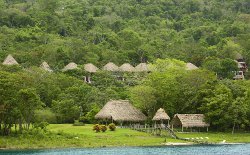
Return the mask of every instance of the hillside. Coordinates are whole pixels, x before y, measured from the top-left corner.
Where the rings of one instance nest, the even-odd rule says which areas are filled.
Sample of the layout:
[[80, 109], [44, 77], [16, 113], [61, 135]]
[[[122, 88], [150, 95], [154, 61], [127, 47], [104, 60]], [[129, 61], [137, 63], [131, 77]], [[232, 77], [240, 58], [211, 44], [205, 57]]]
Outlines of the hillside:
[[34, 65], [39, 66], [42, 61], [46, 61], [55, 69], [61, 69], [70, 62], [74, 62], [78, 64], [92, 63], [100, 67], [110, 61], [119, 65], [128, 62], [134, 65], [140, 62], [153, 62], [158, 58], [174, 58], [200, 66], [204, 64], [207, 57], [212, 57], [211, 59], [215, 60], [229, 58], [234, 60], [236, 53], [241, 53], [249, 64], [250, 48], [250, 2], [246, 0], [232, 0], [228, 1], [216, 0], [131, 0], [124, 1], [120, 0], [44, 0], [0, 0], [0, 62], [10, 53], [25, 67]]
[[[235, 61], [239, 56], [243, 56], [242, 60], [250, 65], [250, 0], [244, 0], [107, 0], [0, 0], [0, 63], [10, 54], [16, 59], [16, 61], [10, 56], [7, 57], [16, 65], [9, 65], [9, 61], [0, 65], [0, 135], [9, 135], [13, 132], [12, 127], [16, 127], [15, 131], [29, 130], [34, 124], [44, 130], [46, 123], [71, 123], [75, 122], [92, 123], [99, 122], [94, 117], [99, 110], [111, 99], [118, 100], [128, 100], [146, 115], [149, 123], [152, 123], [152, 117], [159, 108], [163, 108], [172, 119], [175, 114], [204, 114], [207, 122], [211, 124], [211, 131], [250, 131], [250, 80], [232, 80], [235, 73], [241, 69]], [[149, 64], [154, 69], [140, 72], [133, 71], [133, 67], [142, 62]], [[109, 62], [113, 62], [112, 66], [118, 70], [112, 71], [103, 70], [103, 66]], [[243, 71], [246, 79], [250, 78], [246, 65]], [[37, 67], [43, 62], [44, 70]], [[85, 68], [84, 64], [88, 64], [89, 70]], [[192, 69], [187, 70], [187, 63]], [[128, 63], [119, 68], [123, 63]], [[122, 71], [118, 69], [126, 68]]]

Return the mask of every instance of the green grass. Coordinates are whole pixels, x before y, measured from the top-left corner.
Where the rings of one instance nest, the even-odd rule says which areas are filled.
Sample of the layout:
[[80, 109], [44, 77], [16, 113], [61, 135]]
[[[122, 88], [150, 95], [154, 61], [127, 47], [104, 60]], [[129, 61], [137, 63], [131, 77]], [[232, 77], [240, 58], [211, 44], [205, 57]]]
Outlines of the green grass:
[[[71, 124], [49, 124], [48, 128], [50, 132], [44, 134], [40, 133], [17, 135], [19, 136], [0, 137], [0, 148], [15, 149], [23, 149], [46, 148], [53, 148], [86, 147], [101, 147], [124, 146], [153, 146], [160, 145], [165, 142], [165, 138], [153, 136], [147, 133], [140, 132], [128, 129], [117, 128], [117, 130], [112, 132], [107, 130], [105, 133], [99, 132], [101, 133], [95, 133], [92, 129], [92, 125], [78, 126], [74, 126]], [[180, 142], [180, 140], [171, 139], [169, 136], [166, 140], [168, 142]]]
[[[161, 145], [166, 142], [186, 142], [184, 141], [178, 140], [167, 137], [165, 142], [165, 137], [157, 137], [150, 134], [136, 131], [129, 129], [125, 129], [117, 128], [117, 130], [113, 132], [108, 130], [104, 133], [95, 133], [92, 129], [93, 125], [78, 126], [74, 126], [71, 124], [50, 124], [48, 127], [49, 132], [44, 133], [42, 132], [34, 131], [31, 133], [27, 133], [5, 137], [0, 137], [0, 148], [13, 149], [27, 149], [50, 148], [68, 148], [91, 147], [101, 147], [124, 146], [154, 146]], [[183, 138], [209, 137], [209, 139], [203, 139], [210, 142], [220, 142], [224, 140], [227, 142], [250, 142], [250, 133], [237, 133], [233, 135], [230, 133], [210, 133], [203, 132], [199, 133], [177, 133], [177, 135]]]
[[[222, 140], [226, 140], [226, 143], [250, 143], [250, 133], [237, 133], [231, 134], [232, 133], [227, 133], [217, 132], [219, 133], [211, 132], [202, 132], [198, 133], [177, 133], [178, 136], [184, 138], [194, 138], [198, 137], [200, 141], [200, 137], [203, 137], [204, 139], [201, 141], [207, 141], [213, 143], [218, 143], [224, 141]], [[209, 139], [205, 139], [205, 136], [206, 137], [210, 138]]]

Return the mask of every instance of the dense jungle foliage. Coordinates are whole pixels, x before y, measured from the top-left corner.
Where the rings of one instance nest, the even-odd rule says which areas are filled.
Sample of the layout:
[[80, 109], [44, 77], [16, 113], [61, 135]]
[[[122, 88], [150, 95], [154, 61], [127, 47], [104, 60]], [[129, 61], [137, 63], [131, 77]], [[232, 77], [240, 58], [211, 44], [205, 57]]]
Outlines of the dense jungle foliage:
[[[176, 113], [204, 113], [215, 130], [226, 130], [234, 127], [238, 129], [249, 130], [250, 124], [250, 84], [249, 80], [239, 81], [232, 81], [232, 71], [236, 69], [235, 57], [240, 53], [248, 64], [250, 63], [250, 2], [246, 0], [125, 0], [12, 0], [0, 0], [0, 62], [11, 53], [21, 66], [0, 66], [0, 131], [4, 134], [9, 134], [11, 126], [20, 123], [19, 127], [28, 129], [31, 123], [45, 121], [52, 123], [61, 123], [72, 122], [76, 119], [91, 123], [95, 121], [93, 117], [104, 104], [110, 99], [129, 99], [148, 116], [152, 117], [158, 108], [163, 107], [171, 117]], [[110, 61], [118, 65], [128, 62], [134, 66], [141, 62], [146, 62], [159, 69], [149, 74], [141, 73], [124, 73], [125, 81], [117, 80], [113, 73], [101, 71], [93, 75], [93, 84], [84, 83], [82, 79], [83, 71], [79, 70], [70, 71], [62, 73], [61, 69], [71, 61], [81, 65], [88, 63], [92, 63], [100, 68]], [[42, 61], [46, 61], [55, 72], [49, 73], [35, 67], [40, 65]], [[200, 70], [186, 71], [184, 62], [190, 62], [198, 66]], [[219, 76], [221, 80], [216, 77], [215, 72]]]

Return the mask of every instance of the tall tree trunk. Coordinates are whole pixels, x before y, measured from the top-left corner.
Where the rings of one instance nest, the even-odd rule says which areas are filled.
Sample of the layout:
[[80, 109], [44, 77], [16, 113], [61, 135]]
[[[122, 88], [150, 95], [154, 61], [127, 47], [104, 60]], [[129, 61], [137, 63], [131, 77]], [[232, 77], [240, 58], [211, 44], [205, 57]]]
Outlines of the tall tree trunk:
[[22, 134], [23, 127], [22, 126], [22, 121], [20, 117], [19, 122], [19, 130]]
[[17, 124], [15, 120], [15, 133], [17, 133]]
[[233, 134], [234, 134], [235, 126], [235, 121], [234, 123], [232, 133]]

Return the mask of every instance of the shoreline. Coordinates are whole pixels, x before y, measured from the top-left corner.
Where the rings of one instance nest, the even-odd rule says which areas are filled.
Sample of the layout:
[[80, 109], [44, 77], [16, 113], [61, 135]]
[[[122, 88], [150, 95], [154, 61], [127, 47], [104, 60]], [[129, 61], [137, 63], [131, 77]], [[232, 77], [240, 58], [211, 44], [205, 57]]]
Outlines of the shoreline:
[[119, 148], [128, 147], [162, 147], [181, 146], [213, 146], [218, 145], [216, 146], [227, 145], [239, 145], [250, 144], [250, 143], [219, 143], [201, 144], [190, 142], [185, 143], [175, 142], [166, 142], [168, 143], [163, 143], [159, 145], [152, 145], [146, 146], [148, 145], [142, 146], [139, 145], [135, 146], [118, 146], [120, 145], [114, 146], [100, 146], [94, 147], [96, 146], [90, 147], [56, 147], [48, 148], [44, 147], [38, 148], [0, 148], [0, 152], [3, 151], [26, 151], [43, 150], [50, 150], [55, 149], [55, 150], [72, 149], [86, 149], [103, 148], [116, 148], [121, 147]]

